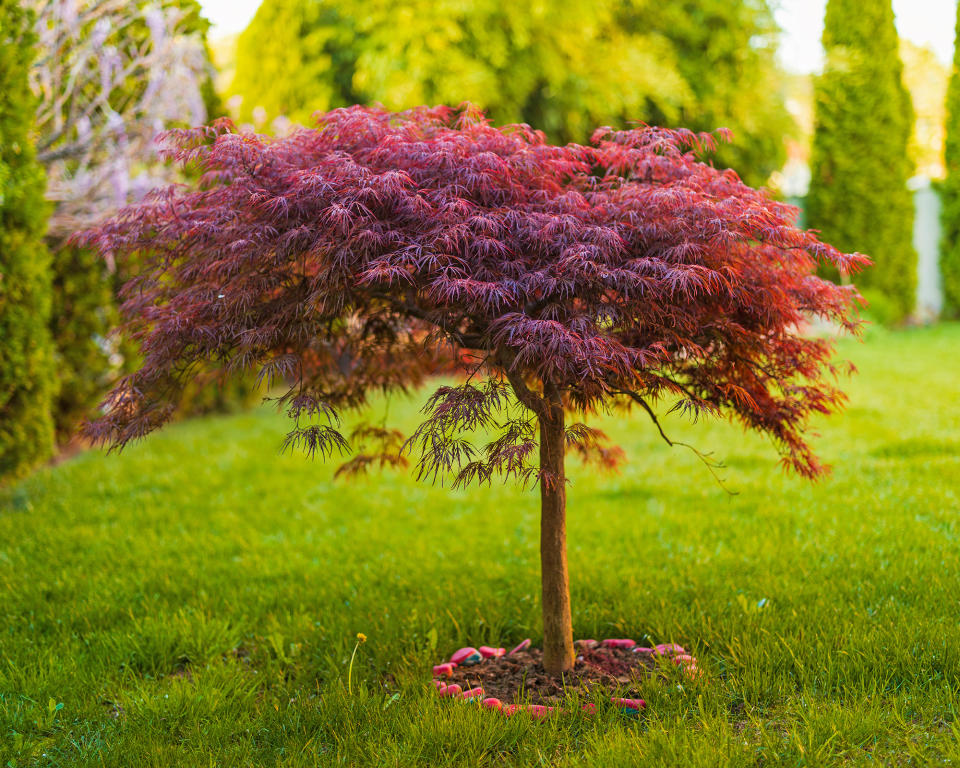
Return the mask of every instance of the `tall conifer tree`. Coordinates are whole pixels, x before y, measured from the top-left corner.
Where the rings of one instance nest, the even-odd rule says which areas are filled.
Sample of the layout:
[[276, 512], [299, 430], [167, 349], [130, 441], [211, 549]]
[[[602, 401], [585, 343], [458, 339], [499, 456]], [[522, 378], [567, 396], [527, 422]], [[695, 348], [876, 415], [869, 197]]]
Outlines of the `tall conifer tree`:
[[914, 308], [917, 277], [916, 254], [912, 245], [913, 201], [906, 184], [912, 173], [908, 148], [913, 122], [913, 106], [903, 81], [891, 0], [828, 0], [823, 38], [826, 59], [823, 73], [815, 82], [815, 132], [812, 154], [812, 181], [807, 207], [809, 226], [819, 229], [827, 239], [842, 249], [859, 251], [870, 255], [876, 265], [858, 278], [858, 285], [877, 307], [880, 314], [892, 322], [904, 319]]
[[[947, 176], [941, 187], [942, 208], [942, 242], [940, 250], [940, 268], [943, 280], [944, 302], [943, 313], [950, 317], [960, 316], [960, 44], [955, 47], [953, 70], [947, 93], [947, 125], [945, 143], [945, 161]], [[960, 8], [958, 6], [957, 29], [957, 39], [960, 40]]]
[[49, 323], [51, 292], [50, 256], [43, 243], [47, 212], [44, 173], [36, 161], [30, 135], [35, 103], [28, 87], [28, 71], [32, 57], [31, 17], [16, 0], [0, 0], [0, 479], [19, 476], [50, 455], [53, 447], [53, 422], [51, 412], [54, 384]]

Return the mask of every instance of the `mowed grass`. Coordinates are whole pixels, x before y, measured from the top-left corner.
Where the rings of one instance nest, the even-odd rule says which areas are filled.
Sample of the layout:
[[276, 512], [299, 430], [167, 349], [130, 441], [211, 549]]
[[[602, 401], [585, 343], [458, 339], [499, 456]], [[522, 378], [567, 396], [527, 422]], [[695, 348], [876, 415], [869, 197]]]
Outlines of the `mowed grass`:
[[[689, 426], [669, 417], [668, 430], [725, 460], [728, 496], [688, 451], [665, 447], [644, 418], [606, 419], [600, 424], [626, 449], [630, 462], [621, 474], [609, 477], [571, 463], [569, 498], [570, 569], [577, 636], [680, 642], [699, 656], [704, 678], [649, 684], [647, 713], [632, 721], [606, 705], [593, 718], [571, 713], [536, 724], [526, 717], [503, 718], [470, 705], [438, 700], [429, 685], [430, 667], [464, 644], [508, 645], [540, 634], [537, 495], [507, 485], [456, 492], [417, 484], [403, 471], [335, 482], [332, 467], [277, 453], [286, 420], [269, 410], [174, 425], [118, 456], [86, 453], [0, 493], [0, 766], [602, 765], [606, 766], [923, 765], [960, 759], [960, 520], [960, 325], [872, 334], [864, 344], [845, 340], [839, 355], [856, 361], [861, 373], [846, 383], [852, 401], [845, 414], [817, 424], [819, 453], [836, 467], [832, 477], [814, 486], [781, 473], [770, 445], [727, 424]], [[391, 421], [413, 426], [422, 397], [389, 405]], [[358, 631], [366, 634], [348, 680], [348, 664]]]

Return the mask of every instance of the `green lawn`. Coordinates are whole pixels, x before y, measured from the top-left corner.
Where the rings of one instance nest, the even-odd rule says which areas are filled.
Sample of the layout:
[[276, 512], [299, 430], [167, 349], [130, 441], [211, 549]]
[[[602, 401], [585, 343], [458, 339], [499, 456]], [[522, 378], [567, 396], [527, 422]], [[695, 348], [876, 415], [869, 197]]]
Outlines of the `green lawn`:
[[[817, 425], [819, 451], [835, 468], [834, 476], [814, 486], [781, 474], [769, 444], [725, 424], [689, 426], [668, 419], [669, 430], [726, 460], [727, 496], [688, 451], [666, 448], [643, 418], [603, 423], [631, 458], [623, 473], [609, 478], [573, 465], [569, 500], [570, 565], [577, 636], [677, 641], [695, 652], [707, 674], [702, 680], [648, 685], [648, 712], [632, 722], [606, 706], [594, 718], [572, 714], [536, 724], [437, 699], [429, 687], [429, 667], [463, 644], [509, 645], [539, 632], [537, 494], [501, 486], [457, 492], [415, 484], [405, 473], [389, 472], [346, 482], [332, 480], [332, 467], [276, 452], [286, 421], [269, 410], [179, 424], [116, 457], [91, 451], [0, 493], [0, 766], [523, 765], [854, 765], [942, 763], [960, 758], [960, 325], [894, 333], [872, 332], [865, 343], [843, 342], [840, 355], [854, 359], [861, 371], [847, 385], [852, 401], [844, 415]], [[391, 404], [392, 418], [413, 425], [419, 402]], [[359, 649], [348, 696], [347, 665], [358, 631], [370, 639]]]

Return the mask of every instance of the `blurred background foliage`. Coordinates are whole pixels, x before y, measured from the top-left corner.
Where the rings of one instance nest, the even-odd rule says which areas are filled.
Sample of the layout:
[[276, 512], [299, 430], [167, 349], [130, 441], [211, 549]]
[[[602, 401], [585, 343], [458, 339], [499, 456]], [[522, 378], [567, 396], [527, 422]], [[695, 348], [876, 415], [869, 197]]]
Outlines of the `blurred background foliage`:
[[776, 62], [777, 28], [766, 0], [538, 0], [529, 4], [452, 0], [346, 0], [342, 3], [313, 0], [265, 0], [237, 43], [232, 93], [241, 95], [240, 116], [261, 122], [279, 115], [307, 124], [313, 112], [356, 103], [380, 103], [395, 110], [421, 104], [475, 102], [497, 123], [525, 122], [545, 131], [552, 142], [586, 141], [597, 125], [624, 125], [632, 121], [685, 126], [697, 130], [733, 129], [737, 144], [726, 148], [716, 162], [735, 167], [750, 184], [763, 184], [784, 161], [784, 138], [794, 127], [783, 101], [782, 76]]

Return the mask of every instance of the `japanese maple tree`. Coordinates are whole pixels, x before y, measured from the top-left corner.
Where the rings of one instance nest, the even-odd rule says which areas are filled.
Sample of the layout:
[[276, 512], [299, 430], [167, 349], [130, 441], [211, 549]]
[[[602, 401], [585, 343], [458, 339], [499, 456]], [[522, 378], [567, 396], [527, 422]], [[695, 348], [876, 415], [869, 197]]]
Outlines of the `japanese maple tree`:
[[402, 113], [353, 106], [318, 116], [317, 128], [278, 138], [236, 133], [228, 122], [174, 134], [174, 157], [203, 171], [194, 187], [161, 190], [77, 239], [113, 254], [137, 254], [146, 266], [125, 288], [125, 325], [142, 346], [143, 366], [116, 386], [87, 433], [117, 448], [164, 424], [177, 406], [178, 394], [197, 369], [214, 366], [225, 374], [257, 368], [264, 380], [286, 384], [281, 402], [294, 422], [285, 444], [325, 456], [352, 450], [339, 428], [341, 411], [363, 407], [372, 394], [417, 388], [433, 371], [460, 368], [465, 376], [438, 388], [426, 403], [423, 422], [408, 436], [380, 427], [361, 428], [351, 437], [364, 445], [345, 466], [352, 471], [413, 455], [418, 477], [464, 485], [503, 476], [540, 486], [544, 667], [555, 673], [572, 667], [574, 655], [565, 540], [565, 455], [569, 451], [613, 465], [621, 454], [583, 421], [598, 411], [639, 406], [661, 432], [654, 404], [665, 402], [690, 415], [727, 416], [771, 437], [787, 467], [810, 479], [824, 472], [804, 437], [809, 415], [832, 412], [842, 404], [830, 341], [800, 332], [812, 316], [857, 331], [856, 290], [819, 279], [816, 264], [827, 261], [848, 275], [869, 262], [859, 254], [845, 255], [794, 225], [796, 210], [696, 159], [714, 147], [713, 136], [647, 127], [624, 131], [599, 128], [590, 145], [552, 146], [525, 124], [494, 127], [469, 105], [418, 109]]

